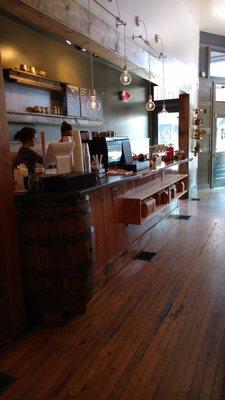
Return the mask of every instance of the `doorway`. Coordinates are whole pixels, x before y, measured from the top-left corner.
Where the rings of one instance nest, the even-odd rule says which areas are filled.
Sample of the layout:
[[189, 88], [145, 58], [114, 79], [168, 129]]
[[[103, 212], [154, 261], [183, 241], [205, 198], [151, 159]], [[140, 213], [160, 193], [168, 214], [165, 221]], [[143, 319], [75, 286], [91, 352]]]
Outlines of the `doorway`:
[[213, 169], [212, 167], [213, 172], [212, 177], [213, 187], [218, 187], [225, 186], [225, 113], [224, 111], [224, 115], [216, 115], [215, 122], [214, 137], [212, 151], [212, 163]]
[[214, 113], [213, 124], [212, 147], [212, 186], [213, 188], [225, 186], [225, 85], [222, 81], [221, 83], [215, 82], [214, 87]]

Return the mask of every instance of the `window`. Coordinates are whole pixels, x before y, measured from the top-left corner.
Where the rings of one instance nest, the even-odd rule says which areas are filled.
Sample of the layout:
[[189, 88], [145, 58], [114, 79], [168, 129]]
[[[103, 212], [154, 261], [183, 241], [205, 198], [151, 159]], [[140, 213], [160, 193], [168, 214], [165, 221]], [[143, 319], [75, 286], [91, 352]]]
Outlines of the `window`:
[[225, 102], [225, 84], [216, 84], [215, 91], [215, 99], [216, 101]]
[[216, 129], [217, 127], [216, 134], [216, 152], [224, 152], [225, 150], [225, 118], [221, 117], [218, 117], [217, 120], [217, 124]]
[[211, 51], [210, 60], [210, 76], [219, 77], [225, 77], [225, 52]]
[[162, 144], [167, 145], [171, 144], [173, 145], [175, 150], [179, 150], [179, 140], [178, 136], [179, 128], [179, 113], [177, 112], [171, 112], [164, 115], [158, 114], [158, 144]]

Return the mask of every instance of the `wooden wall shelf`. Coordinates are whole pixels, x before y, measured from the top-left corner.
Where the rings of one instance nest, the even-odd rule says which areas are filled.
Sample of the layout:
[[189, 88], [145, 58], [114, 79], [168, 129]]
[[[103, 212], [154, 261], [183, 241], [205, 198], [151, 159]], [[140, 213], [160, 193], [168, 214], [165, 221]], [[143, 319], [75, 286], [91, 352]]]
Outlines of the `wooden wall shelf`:
[[188, 190], [178, 193], [172, 201], [168, 204], [164, 204], [157, 206], [155, 211], [151, 214], [145, 218], [142, 218], [141, 211], [141, 206], [143, 201], [157, 193], [158, 193], [168, 188], [172, 185], [187, 178], [189, 176], [186, 174], [167, 174], [162, 181], [159, 177], [155, 180], [150, 182], [148, 187], [135, 193], [119, 199], [123, 201], [123, 222], [126, 224], [142, 225], [143, 224], [150, 219], [155, 217], [159, 213], [166, 209], [170, 205], [176, 207], [176, 203], [178, 199], [188, 192]]
[[49, 78], [23, 71], [18, 69], [15, 69], [11, 68], [13, 69], [5, 69], [4, 72], [7, 75], [7, 79], [10, 81], [16, 82], [16, 83], [36, 88], [40, 88], [46, 90], [50, 90], [58, 92], [65, 92], [65, 88], [64, 87], [61, 83]]
[[174, 209], [177, 207], [177, 201], [185, 195], [188, 191], [189, 190], [185, 190], [185, 191], [179, 193], [172, 199], [170, 203], [157, 206], [155, 211], [147, 217], [145, 218], [141, 218], [141, 225], [154, 218], [156, 215], [161, 214], [161, 218], [162, 218], [168, 214]]
[[98, 126], [102, 125], [103, 121], [101, 120], [87, 119], [79, 117], [79, 118], [74, 117], [70, 116], [58, 115], [47, 114], [35, 113], [26, 112], [22, 113], [10, 111], [9, 110], [7, 114], [8, 116], [8, 122], [13, 123], [37, 124], [46, 125], [60, 125], [63, 121], [67, 121], [69, 123], [73, 125], [79, 125], [87, 127]]

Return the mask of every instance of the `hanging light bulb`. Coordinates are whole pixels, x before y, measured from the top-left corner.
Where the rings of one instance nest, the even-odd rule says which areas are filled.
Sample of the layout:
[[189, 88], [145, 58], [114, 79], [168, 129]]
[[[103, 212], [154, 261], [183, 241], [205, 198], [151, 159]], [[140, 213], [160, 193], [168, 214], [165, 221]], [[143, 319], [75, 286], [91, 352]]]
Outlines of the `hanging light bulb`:
[[93, 90], [90, 95], [89, 98], [87, 105], [88, 109], [93, 112], [96, 112], [100, 110], [101, 106], [101, 105], [96, 95], [96, 94], [95, 90]]
[[149, 95], [149, 98], [146, 104], [146, 107], [147, 111], [151, 112], [152, 111], [155, 109], [155, 104], [152, 99], [152, 95]]
[[124, 25], [124, 66], [122, 75], [120, 76], [120, 80], [121, 84], [125, 85], [129, 85], [131, 83], [132, 79], [130, 74], [129, 73], [127, 69], [126, 60], [126, 25]]
[[[149, 46], [148, 60], [149, 76], [149, 96], [148, 100], [146, 104], [146, 107], [147, 111], [151, 112], [152, 111], [155, 109], [155, 104], [152, 98], [151, 91], [151, 79], [150, 62], [150, 43]], [[146, 37], [147, 39], [147, 34]]]
[[161, 52], [159, 58], [162, 57], [162, 74], [163, 82], [162, 80], [163, 97], [163, 103], [161, 112], [159, 113], [161, 117], [162, 116], [166, 116], [168, 113], [167, 109], [166, 111], [165, 96], [165, 76], [164, 59], [165, 59], [163, 43], [161, 38], [158, 34], [157, 36], [156, 34], [155, 39], [158, 44], [159, 40], [161, 43]]
[[132, 80], [131, 76], [128, 71], [126, 66], [125, 64], [122, 75], [120, 77], [120, 82], [124, 85], [128, 85], [130, 84]]
[[159, 114], [162, 116], [166, 115], [167, 113], [168, 115], [168, 111], [166, 109], [166, 105], [164, 101], [163, 104], [161, 112]]
[[90, 55], [91, 75], [91, 90], [89, 96], [89, 98], [87, 104], [87, 108], [92, 112], [97, 112], [100, 110], [101, 106], [100, 101], [99, 101], [94, 88], [94, 80], [93, 61], [93, 52], [91, 36], [91, 19], [90, 4], [90, 0], [88, 0], [88, 4], [89, 20], [89, 37], [90, 51]]

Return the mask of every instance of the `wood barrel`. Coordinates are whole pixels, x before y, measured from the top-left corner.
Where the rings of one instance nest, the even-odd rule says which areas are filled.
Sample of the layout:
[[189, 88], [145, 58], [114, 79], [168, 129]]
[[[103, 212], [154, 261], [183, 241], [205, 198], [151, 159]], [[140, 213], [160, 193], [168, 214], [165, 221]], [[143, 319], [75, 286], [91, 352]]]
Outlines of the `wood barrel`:
[[22, 265], [22, 271], [25, 293], [26, 304], [28, 309], [41, 312], [46, 320], [57, 318], [60, 320], [69, 315], [85, 311], [87, 301], [91, 298], [93, 291], [93, 272], [95, 251], [94, 230], [92, 223], [89, 195], [78, 195], [66, 193], [66, 194], [45, 194], [33, 195], [29, 194], [17, 197], [17, 209]]

